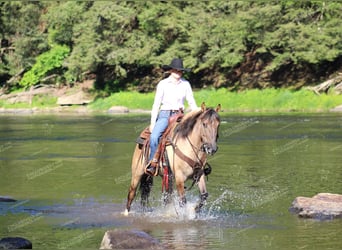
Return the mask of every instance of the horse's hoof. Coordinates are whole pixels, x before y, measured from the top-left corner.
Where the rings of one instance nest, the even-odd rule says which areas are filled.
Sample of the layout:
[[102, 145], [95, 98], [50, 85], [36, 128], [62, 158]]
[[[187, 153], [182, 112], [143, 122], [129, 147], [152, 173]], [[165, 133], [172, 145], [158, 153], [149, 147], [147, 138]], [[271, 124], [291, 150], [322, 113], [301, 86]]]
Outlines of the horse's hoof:
[[198, 205], [195, 207], [194, 208], [195, 213], [200, 213], [201, 209], [202, 206], [198, 206]]
[[126, 210], [122, 213], [124, 216], [128, 216], [129, 214], [129, 213], [128, 209], [124, 209]]

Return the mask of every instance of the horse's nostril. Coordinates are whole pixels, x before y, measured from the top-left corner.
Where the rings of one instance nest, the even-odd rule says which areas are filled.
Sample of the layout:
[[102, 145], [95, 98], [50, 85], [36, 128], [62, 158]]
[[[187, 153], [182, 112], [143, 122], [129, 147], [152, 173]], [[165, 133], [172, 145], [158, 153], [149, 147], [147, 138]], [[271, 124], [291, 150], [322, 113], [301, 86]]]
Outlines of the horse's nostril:
[[211, 151], [211, 155], [215, 154], [217, 152], [218, 148], [219, 147], [214, 147], [216, 148], [212, 148]]
[[201, 150], [207, 154], [212, 155], [216, 153], [218, 148], [217, 146], [213, 146], [210, 144], [206, 144], [208, 143], [204, 144], [203, 144], [201, 149], [203, 149]]

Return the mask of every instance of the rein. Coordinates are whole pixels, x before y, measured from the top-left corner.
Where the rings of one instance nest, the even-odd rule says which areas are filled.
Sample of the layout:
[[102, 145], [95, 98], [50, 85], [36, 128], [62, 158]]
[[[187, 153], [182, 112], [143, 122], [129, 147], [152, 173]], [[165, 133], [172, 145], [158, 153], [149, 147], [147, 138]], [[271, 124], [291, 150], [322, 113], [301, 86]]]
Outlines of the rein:
[[[207, 175], [211, 173], [211, 169], [210, 165], [206, 162], [206, 154], [203, 154], [201, 158], [198, 157], [198, 153], [196, 153], [196, 147], [193, 145], [188, 137], [186, 137], [188, 141], [196, 155], [197, 159], [197, 161], [194, 160], [189, 157], [182, 152], [172, 140], [170, 140], [170, 144], [171, 144], [176, 155], [179, 157], [188, 164], [192, 168], [194, 172], [193, 177], [193, 181], [191, 186], [189, 190], [197, 183], [198, 183], [200, 179], [203, 174]], [[204, 168], [207, 164], [208, 165], [208, 169], [204, 169]]]
[[178, 156], [187, 163], [194, 169], [198, 168], [202, 168], [205, 164], [205, 160], [206, 156], [204, 153], [201, 158], [200, 160], [197, 154], [198, 161], [195, 161], [189, 157], [184, 154], [177, 146], [177, 145], [172, 142], [171, 143], [171, 144], [177, 156]]

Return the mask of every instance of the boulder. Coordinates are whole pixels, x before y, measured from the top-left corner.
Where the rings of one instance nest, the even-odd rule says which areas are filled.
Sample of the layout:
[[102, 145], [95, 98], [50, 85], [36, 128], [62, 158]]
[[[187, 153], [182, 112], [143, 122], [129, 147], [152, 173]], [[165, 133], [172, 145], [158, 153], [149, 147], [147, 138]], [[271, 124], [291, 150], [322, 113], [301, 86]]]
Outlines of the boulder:
[[86, 93], [81, 90], [73, 94], [62, 96], [58, 98], [57, 103], [59, 105], [80, 105], [87, 104], [93, 101], [93, 98], [91, 97]]
[[165, 249], [159, 241], [151, 236], [145, 232], [138, 230], [112, 230], [106, 231], [101, 243], [100, 249]]
[[319, 193], [311, 198], [307, 197], [297, 197], [292, 203], [290, 210], [291, 211], [298, 214], [298, 216], [306, 218], [325, 219], [342, 218], [342, 195], [338, 194], [324, 193]]
[[28, 240], [24, 238], [18, 237], [8, 237], [0, 239], [0, 249], [32, 249], [32, 243]]
[[128, 113], [129, 111], [130, 110], [126, 107], [122, 106], [115, 106], [111, 107], [108, 111], [108, 113], [114, 113], [112, 114], [119, 113]]
[[342, 112], [342, 105], [340, 105], [330, 110], [332, 112]]

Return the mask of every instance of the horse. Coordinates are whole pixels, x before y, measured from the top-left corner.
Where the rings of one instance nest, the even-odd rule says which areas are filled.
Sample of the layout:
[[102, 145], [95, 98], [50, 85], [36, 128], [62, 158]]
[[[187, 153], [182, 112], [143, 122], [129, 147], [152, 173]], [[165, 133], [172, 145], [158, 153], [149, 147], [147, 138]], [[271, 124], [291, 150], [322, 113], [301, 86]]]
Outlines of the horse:
[[[192, 111], [184, 115], [180, 121], [175, 125], [169, 138], [169, 142], [165, 147], [165, 154], [169, 168], [169, 172], [163, 171], [159, 165], [158, 175], [165, 177], [169, 173], [171, 178], [167, 179], [171, 188], [166, 187], [166, 191], [170, 194], [172, 193], [172, 185], [175, 183], [181, 206], [186, 203], [185, 190], [185, 181], [192, 177], [194, 180], [193, 185], [196, 182], [200, 192], [200, 201], [195, 208], [196, 212], [199, 212], [200, 208], [204, 205], [208, 196], [205, 180], [205, 175], [210, 173], [211, 169], [205, 169], [207, 156], [215, 154], [218, 149], [217, 145], [218, 133], [220, 122], [220, 117], [218, 113], [221, 107], [219, 103], [216, 108], [207, 108], [203, 102], [200, 109]], [[128, 215], [133, 201], [136, 195], [137, 188], [140, 182], [141, 202], [144, 208], [147, 204], [149, 195], [153, 182], [153, 177], [146, 174], [144, 171], [148, 158], [146, 152], [147, 149], [138, 144], [136, 144], [131, 163], [131, 183], [128, 191], [126, 207], [124, 215]]]

